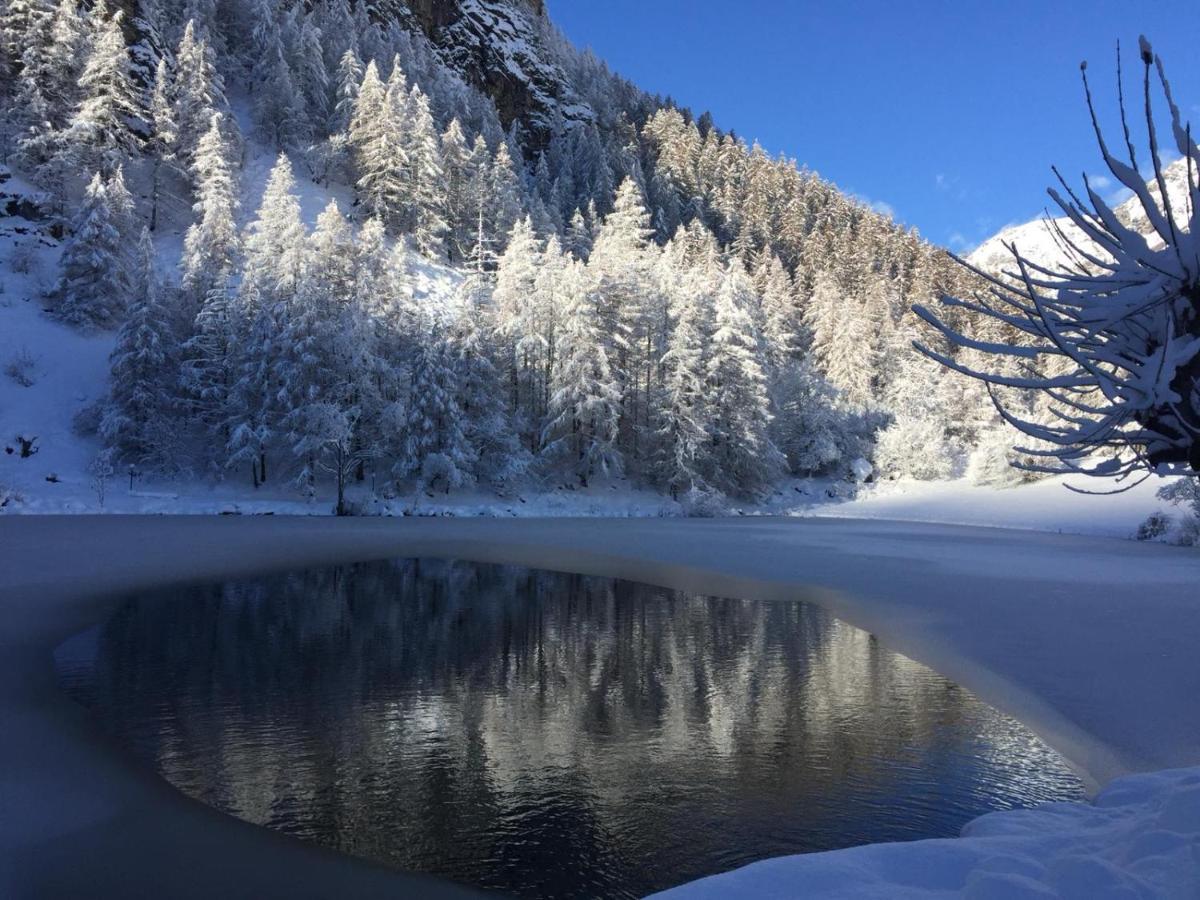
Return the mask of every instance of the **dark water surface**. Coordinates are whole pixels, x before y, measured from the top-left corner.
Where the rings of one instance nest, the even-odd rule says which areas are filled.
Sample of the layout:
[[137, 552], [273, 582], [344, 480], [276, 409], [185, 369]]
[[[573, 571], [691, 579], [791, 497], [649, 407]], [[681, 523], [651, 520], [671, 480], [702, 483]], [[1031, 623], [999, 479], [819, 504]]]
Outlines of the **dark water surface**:
[[61, 647], [58, 666], [70, 694], [93, 709], [103, 726], [187, 795], [251, 822], [379, 862], [527, 897], [632, 897], [772, 856], [880, 841], [950, 836], [982, 812], [1082, 796], [1081, 785], [1057, 755], [1023, 727], [922, 665], [880, 647], [872, 637], [805, 603], [760, 603], [692, 596], [627, 582], [465, 563], [404, 561], [357, 565], [184, 590], [132, 600], [110, 621]]

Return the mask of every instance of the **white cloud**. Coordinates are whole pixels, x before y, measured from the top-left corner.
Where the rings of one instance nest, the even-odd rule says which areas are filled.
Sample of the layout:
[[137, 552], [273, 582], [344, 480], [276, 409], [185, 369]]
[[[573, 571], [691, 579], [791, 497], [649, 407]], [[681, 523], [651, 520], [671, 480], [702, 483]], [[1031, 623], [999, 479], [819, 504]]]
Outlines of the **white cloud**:
[[950, 195], [955, 201], [963, 201], [969, 199], [969, 192], [962, 184], [961, 178], [957, 176], [944, 173], [937, 173], [934, 177], [935, 186], [938, 191]]
[[894, 219], [896, 216], [894, 207], [888, 203], [883, 201], [876, 201], [869, 203], [870, 208], [876, 212]]
[[853, 199], [877, 213], [891, 218], [896, 219], [896, 212], [895, 207], [886, 201], [878, 200], [873, 200], [865, 195], [855, 192], [850, 192], [850, 195]]

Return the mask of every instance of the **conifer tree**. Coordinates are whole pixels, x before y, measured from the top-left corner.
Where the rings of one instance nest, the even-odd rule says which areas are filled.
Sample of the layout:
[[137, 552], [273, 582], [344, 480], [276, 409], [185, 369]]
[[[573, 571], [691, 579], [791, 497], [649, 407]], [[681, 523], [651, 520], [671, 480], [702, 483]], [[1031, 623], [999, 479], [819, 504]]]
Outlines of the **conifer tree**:
[[210, 127], [213, 113], [223, 111], [226, 105], [223, 82], [216, 68], [212, 49], [197, 32], [195, 20], [188, 19], [176, 51], [172, 90], [175, 121], [177, 128], [180, 163], [190, 168], [192, 157], [201, 138]]
[[191, 334], [182, 349], [181, 383], [184, 394], [182, 404], [189, 412], [190, 416], [216, 447], [225, 449], [229, 442], [231, 425], [236, 412], [231, 397], [235, 365], [233, 323], [231, 316], [231, 291], [229, 282], [214, 281], [202, 299], [192, 327]]
[[61, 262], [62, 273], [56, 292], [55, 313], [65, 322], [83, 328], [111, 328], [120, 322], [129, 295], [130, 281], [127, 247], [132, 236], [127, 230], [129, 221], [118, 205], [114, 207], [108, 185], [97, 173], [87, 187], [83, 201], [72, 222], [72, 234], [65, 246]]
[[79, 99], [80, 79], [89, 48], [89, 24], [81, 13], [76, 0], [59, 0], [50, 18], [50, 48], [41, 68], [30, 75], [41, 80], [41, 89], [48, 102], [57, 112], [54, 116], [55, 125], [65, 125], [65, 114], [76, 107]]
[[305, 126], [309, 134], [319, 129], [323, 132], [330, 118], [330, 73], [326, 66], [322, 47], [323, 37], [311, 14], [304, 17], [299, 32], [296, 49], [295, 80], [305, 100]]
[[407, 98], [398, 82], [404, 75], [394, 73], [387, 86], [380, 80], [376, 64], [373, 60], [367, 66], [355, 105], [349, 133], [350, 144], [353, 149], [358, 174], [357, 189], [369, 211], [390, 225], [399, 224], [401, 212], [407, 199], [405, 188], [409, 161], [401, 140], [400, 128]]
[[561, 456], [582, 487], [586, 487], [595, 475], [614, 476], [623, 472], [623, 460], [617, 442], [621, 403], [620, 391], [610, 367], [603, 337], [603, 322], [593, 296], [588, 290], [577, 262], [568, 269], [571, 274], [561, 325], [559, 359], [555, 372], [545, 439], [547, 457]]
[[675, 259], [666, 267], [667, 291], [669, 297], [670, 333], [666, 351], [661, 360], [664, 376], [655, 414], [655, 457], [653, 467], [656, 480], [669, 490], [673, 500], [692, 493], [708, 491], [708, 485], [703, 473], [708, 467], [709, 440], [705, 359], [707, 327], [712, 317], [711, 276], [698, 267], [686, 266], [683, 259]]
[[138, 145], [133, 126], [139, 114], [138, 96], [131, 75], [131, 64], [121, 27], [123, 13], [119, 11], [109, 16], [103, 0], [92, 9], [86, 61], [79, 79], [81, 98], [65, 135], [66, 149], [72, 159], [87, 168], [115, 165]]
[[419, 87], [414, 87], [410, 97], [410, 114], [408, 118], [408, 158], [410, 167], [411, 187], [410, 203], [413, 208], [413, 232], [417, 248], [424, 256], [436, 259], [445, 257], [448, 227], [446, 217], [448, 186], [442, 162], [440, 145], [427, 98]]
[[566, 250], [570, 252], [575, 259], [586, 263], [590, 255], [592, 240], [592, 229], [584, 217], [583, 211], [577, 208], [574, 213], [570, 222], [564, 242]]
[[353, 48], [348, 48], [338, 62], [334, 80], [335, 84], [335, 100], [329, 125], [330, 133], [336, 135], [349, 132], [361, 84], [365, 74], [363, 63]]
[[793, 281], [777, 255], [771, 253], [762, 257], [754, 276], [756, 289], [760, 298], [761, 331], [768, 364], [772, 371], [778, 371], [798, 356], [800, 349], [799, 318], [795, 303]]
[[181, 172], [178, 165], [179, 135], [172, 96], [173, 89], [166, 59], [161, 57], [156, 66], [149, 107], [150, 136], [148, 145], [153, 161], [152, 192], [150, 230], [156, 231], [163, 190], [164, 181], [168, 173]]
[[649, 216], [643, 204], [641, 190], [632, 178], [627, 178], [618, 191], [613, 210], [604, 221], [590, 254], [587, 268], [598, 306], [609, 363], [620, 387], [622, 399], [622, 450], [637, 457], [639, 430], [646, 425], [643, 376], [646, 355], [643, 343], [647, 330], [645, 326], [649, 308], [658, 303], [654, 266], [655, 262], [650, 243], [652, 232]]
[[464, 134], [458, 119], [453, 119], [440, 138], [440, 149], [445, 187], [445, 213], [448, 229], [446, 242], [450, 262], [460, 263], [468, 259], [475, 236], [477, 217], [471, 195], [471, 185], [473, 174], [471, 153], [467, 146]]
[[758, 347], [747, 306], [752, 302], [753, 292], [740, 261], [733, 259], [727, 265], [715, 302], [714, 327], [706, 370], [711, 459], [709, 479], [725, 493], [755, 496], [779, 473], [783, 460], [768, 433], [771, 417], [765, 377], [757, 357]]
[[462, 411], [458, 404], [458, 386], [453, 354], [444, 336], [435, 330], [425, 333], [418, 342], [413, 366], [412, 387], [408, 404], [406, 435], [403, 455], [396, 469], [400, 477], [415, 475], [422, 486], [432, 489], [440, 488], [447, 493], [470, 482], [472, 468], [476, 460], [464, 432]]
[[502, 490], [525, 472], [529, 464], [529, 458], [513, 428], [511, 410], [503, 396], [497, 394], [496, 387], [502, 380], [491, 360], [489, 341], [491, 293], [488, 275], [480, 270], [468, 276], [459, 287], [460, 312], [456, 323], [453, 350], [458, 392], [458, 404], [463, 416], [463, 434], [472, 453], [478, 461], [476, 465], [477, 479]]
[[178, 392], [175, 380], [179, 362], [179, 347], [170, 312], [164, 302], [164, 294], [155, 267], [155, 250], [147, 230], [143, 229], [137, 252], [137, 270], [131, 281], [127, 315], [111, 355], [111, 392], [100, 425], [100, 434], [115, 455], [141, 465], [165, 466], [172, 462], [173, 441], [171, 417]]
[[239, 243], [235, 217], [239, 205], [229, 144], [224, 132], [224, 116], [214, 112], [208, 131], [199, 142], [192, 160], [193, 177], [197, 187], [197, 198], [193, 209], [197, 219], [186, 232], [181, 264], [182, 288], [198, 301], [215, 287], [225, 285], [232, 274]]
[[285, 153], [280, 155], [271, 173], [259, 210], [246, 238], [243, 275], [232, 320], [232, 364], [235, 372], [230, 401], [229, 465], [249, 464], [255, 487], [268, 478], [268, 451], [281, 433], [280, 387], [273, 362], [282, 352], [283, 329], [293, 301], [300, 290], [305, 270], [306, 231], [301, 219], [292, 166]]
[[499, 262], [494, 297], [497, 333], [503, 342], [511, 404], [520, 419], [518, 429], [524, 436], [528, 446], [535, 449], [540, 436], [539, 404], [542, 396], [538, 381], [544, 349], [538, 311], [538, 273], [542, 265], [541, 252], [530, 218], [526, 217], [513, 228], [507, 247]]
[[330, 471], [338, 481], [339, 511], [344, 509], [345, 479], [361, 455], [356, 426], [369, 402], [364, 393], [370, 386], [372, 340], [357, 294], [358, 263], [352, 231], [333, 200], [320, 215], [306, 249], [307, 265], [296, 296], [289, 304], [286, 317], [281, 317], [280, 349], [272, 361], [282, 422], [293, 453], [301, 464], [296, 481], [312, 494], [319, 471]]
[[506, 239], [522, 216], [521, 187], [507, 143], [501, 143], [492, 161], [488, 191], [488, 219], [490, 236], [497, 248], [502, 249]]

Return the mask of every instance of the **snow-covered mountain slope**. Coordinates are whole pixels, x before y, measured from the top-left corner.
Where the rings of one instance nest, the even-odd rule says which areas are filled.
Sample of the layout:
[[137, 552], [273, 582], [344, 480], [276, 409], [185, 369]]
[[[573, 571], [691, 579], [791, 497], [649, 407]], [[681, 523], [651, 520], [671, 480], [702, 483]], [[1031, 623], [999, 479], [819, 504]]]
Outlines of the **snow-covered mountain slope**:
[[[57, 277], [62, 246], [39, 213], [40, 190], [0, 166], [0, 350], [0, 509], [51, 512], [135, 511], [139, 510], [213, 512], [232, 508], [247, 494], [247, 486], [199, 477], [138, 477], [131, 482], [125, 469], [113, 473], [102, 497], [90, 468], [103, 446], [87, 423], [88, 415], [108, 394], [110, 359], [116, 336], [112, 331], [86, 332], [72, 328], [47, 313], [48, 297]], [[406, 279], [415, 302], [437, 319], [450, 322], [455, 316], [461, 274], [410, 252]], [[342, 186], [327, 186], [302, 178], [296, 183], [302, 218], [310, 229], [331, 200], [348, 212], [354, 199]], [[244, 209], [253, 210], [261, 200], [275, 157], [274, 153], [252, 145], [241, 174]], [[154, 238], [162, 276], [174, 276], [183, 239], [183, 227], [168, 220]], [[283, 486], [277, 491], [257, 495], [245, 509], [298, 512], [317, 511]]]
[[[985, 241], [965, 258], [970, 264], [989, 274], [996, 275], [1014, 268], [1010, 246], [1014, 246], [1027, 261], [1046, 267], [1060, 266], [1067, 255], [1062, 242], [1063, 236], [1091, 252], [1099, 252], [1095, 246], [1070, 219], [1064, 216], [1053, 218], [1046, 216], [1029, 222], [1008, 227]], [[1186, 159], [1178, 159], [1164, 169], [1167, 197], [1178, 220], [1187, 220], [1189, 208], [1188, 166]], [[1148, 220], [1144, 209], [1136, 197], [1130, 197], [1114, 209], [1118, 218], [1141, 233], [1150, 236], [1152, 244], [1161, 244]], [[1154, 201], [1161, 204], [1162, 191], [1153, 176], [1148, 182]]]

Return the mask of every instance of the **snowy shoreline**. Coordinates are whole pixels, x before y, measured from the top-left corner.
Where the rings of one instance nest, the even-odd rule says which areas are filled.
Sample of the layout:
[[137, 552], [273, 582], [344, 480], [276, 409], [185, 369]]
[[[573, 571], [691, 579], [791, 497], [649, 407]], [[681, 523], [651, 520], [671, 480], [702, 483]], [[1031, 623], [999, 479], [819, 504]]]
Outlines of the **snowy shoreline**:
[[[364, 559], [422, 555], [511, 563], [621, 577], [698, 592], [763, 599], [809, 599], [877, 635], [883, 643], [931, 666], [1036, 730], [1096, 787], [1122, 775], [1200, 765], [1200, 721], [1185, 714], [1200, 689], [1200, 621], [1194, 587], [1200, 580], [1200, 557], [1163, 546], [988, 529], [843, 520], [745, 518], [737, 520], [533, 520], [136, 517], [0, 517], [0, 567], [7, 610], [0, 628], [0, 689], [8, 733], [0, 758], [5, 781], [0, 884], [23, 896], [83, 887], [129, 893], [131, 885], [172, 883], [172, 894], [235, 896], [287, 889], [293, 896], [320, 896], [320, 885], [353, 886], [356, 895], [397, 892], [430, 897], [431, 882], [383, 872], [243, 825], [185, 800], [102, 740], [56, 687], [49, 652], [66, 637], [107, 615], [123, 594], [159, 585]], [[1165, 831], [1150, 820], [1168, 808], [1173, 837], [1139, 849], [1138, 865], [1171, 879], [1198, 877], [1190, 848], [1200, 833], [1200, 794], [1191, 773], [1143, 780], [1117, 816], [1137, 833]], [[960, 863], [941, 872], [941, 890], [964, 890], [982, 859], [961, 840], [864, 848], [775, 860], [719, 877], [759, 878], [765, 865], [789, 880], [831, 862], [841, 882], [805, 881], [807, 892], [831, 897], [870, 873], [838, 860], [867, 860], [876, 880], [901, 857], [917, 868], [933, 843]], [[1078, 848], [1067, 832], [1089, 828], [1084, 819], [1049, 809], [1021, 840], [1000, 843]], [[1105, 846], [1121, 859], [1104, 863], [1097, 884], [1114, 886], [1143, 876], [1120, 870], [1131, 854], [1115, 830]], [[1033, 812], [990, 816], [970, 829], [991, 834], [1024, 827]], [[696, 896], [766, 889], [760, 882], [695, 883]], [[228, 851], [235, 861], [225, 872], [207, 872], [206, 853]], [[1038, 853], [1008, 848], [1027, 862]], [[193, 884], [175, 886], [182, 871]]]

